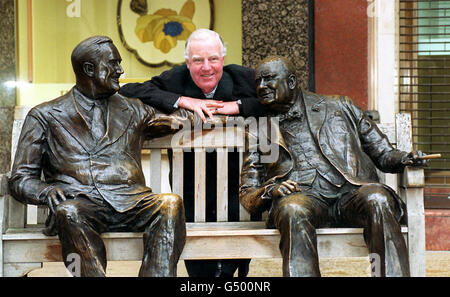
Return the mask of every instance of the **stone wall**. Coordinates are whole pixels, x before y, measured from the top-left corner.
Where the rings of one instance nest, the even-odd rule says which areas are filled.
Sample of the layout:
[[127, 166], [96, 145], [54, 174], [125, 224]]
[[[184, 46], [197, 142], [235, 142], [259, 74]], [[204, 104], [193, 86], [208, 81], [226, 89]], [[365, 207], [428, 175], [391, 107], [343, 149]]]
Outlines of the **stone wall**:
[[11, 135], [16, 97], [16, 93], [14, 88], [6, 84], [7, 81], [16, 81], [16, 65], [15, 44], [16, 40], [15, 33], [15, 0], [1, 0], [0, 3], [0, 173], [4, 173], [10, 170], [11, 140]]
[[297, 76], [302, 88], [309, 89], [309, 33], [309, 21], [308, 0], [242, 0], [243, 65], [254, 68], [260, 60], [270, 55], [279, 55], [288, 57], [293, 63], [297, 71]]

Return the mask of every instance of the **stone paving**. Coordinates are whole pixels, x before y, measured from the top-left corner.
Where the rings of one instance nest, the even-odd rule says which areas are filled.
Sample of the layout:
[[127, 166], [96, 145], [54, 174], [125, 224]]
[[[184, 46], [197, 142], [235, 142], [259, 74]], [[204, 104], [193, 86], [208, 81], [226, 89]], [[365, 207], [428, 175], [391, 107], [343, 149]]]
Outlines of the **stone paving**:
[[[334, 276], [339, 277], [359, 277], [370, 276], [368, 258], [364, 257], [358, 258], [331, 258], [321, 259], [320, 264], [322, 276], [326, 277], [330, 277]], [[426, 276], [431, 277], [450, 277], [450, 251], [427, 251], [427, 260]], [[254, 260], [251, 262], [250, 271], [248, 276], [259, 277], [278, 277], [282, 275], [281, 266], [281, 259], [271, 259], [267, 260]], [[127, 262], [118, 261], [108, 263], [107, 275], [113, 277], [119, 276], [132, 277], [137, 276], [140, 264], [138, 261], [131, 261]], [[47, 276], [70, 276], [62, 263], [44, 263], [43, 268], [38, 270], [33, 271], [28, 275], [31, 277], [36, 276], [40, 277]], [[187, 276], [184, 265], [181, 261], [178, 265], [178, 276]]]

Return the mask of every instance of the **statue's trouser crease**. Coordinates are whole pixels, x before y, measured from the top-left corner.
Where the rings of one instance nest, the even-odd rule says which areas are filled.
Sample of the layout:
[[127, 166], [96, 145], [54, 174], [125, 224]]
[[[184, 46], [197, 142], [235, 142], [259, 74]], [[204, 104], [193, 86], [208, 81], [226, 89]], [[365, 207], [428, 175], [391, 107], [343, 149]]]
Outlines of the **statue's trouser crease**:
[[364, 237], [370, 254], [378, 255], [380, 263], [378, 276], [409, 276], [409, 266], [407, 250], [399, 222], [402, 211], [390, 190], [379, 184], [369, 184], [358, 188], [354, 191], [336, 200], [329, 201], [303, 193], [296, 193], [282, 198], [274, 202], [270, 215], [270, 219], [281, 234], [280, 249], [283, 259], [283, 276], [320, 276], [317, 243], [316, 228], [327, 226], [326, 222], [342, 227], [364, 227]]
[[62, 246], [62, 255], [66, 266], [70, 265], [72, 260], [71, 254], [79, 255], [80, 261], [80, 276], [104, 276], [106, 271], [106, 249], [100, 234], [106, 232], [117, 232], [121, 231], [136, 232], [143, 232], [143, 256], [139, 276], [176, 276], [177, 263], [184, 246], [186, 233], [183, 202], [179, 196], [170, 194], [152, 194], [140, 201], [136, 207], [124, 213], [117, 212], [104, 202], [102, 206], [85, 198], [67, 200], [58, 206], [55, 214], [58, 233]]

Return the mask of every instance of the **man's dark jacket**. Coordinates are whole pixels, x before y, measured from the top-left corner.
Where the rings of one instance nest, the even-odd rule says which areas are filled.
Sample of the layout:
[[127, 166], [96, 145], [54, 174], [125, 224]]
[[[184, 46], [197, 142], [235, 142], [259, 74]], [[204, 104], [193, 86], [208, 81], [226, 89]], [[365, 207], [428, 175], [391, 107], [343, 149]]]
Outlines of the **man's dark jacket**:
[[[121, 87], [119, 93], [125, 96], [130, 97], [139, 98], [145, 103], [167, 113], [171, 113], [175, 110], [174, 105], [177, 100], [180, 96], [184, 96], [203, 99], [206, 99], [201, 89], [192, 81], [189, 70], [185, 64], [180, 66], [176, 66], [170, 70], [163, 72], [160, 76], [156, 76], [149, 80], [143, 83], [129, 83]], [[240, 113], [241, 116], [263, 116], [265, 112], [264, 108], [257, 98], [254, 80], [254, 69], [232, 64], [223, 67], [223, 75], [218, 85], [213, 99], [225, 101], [234, 101], [241, 100]]]

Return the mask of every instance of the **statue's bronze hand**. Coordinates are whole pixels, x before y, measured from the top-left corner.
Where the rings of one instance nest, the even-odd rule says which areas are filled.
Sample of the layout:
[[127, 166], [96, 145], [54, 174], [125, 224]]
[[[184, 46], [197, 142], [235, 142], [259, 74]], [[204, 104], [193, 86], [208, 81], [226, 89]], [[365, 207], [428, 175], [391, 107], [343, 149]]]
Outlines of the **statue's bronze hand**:
[[52, 189], [47, 193], [46, 202], [51, 211], [54, 213], [56, 208], [60, 203], [65, 201], [67, 199], [62, 189], [56, 187]]
[[421, 167], [426, 166], [428, 165], [429, 161], [427, 158], [422, 158], [427, 155], [425, 154], [420, 151], [412, 151], [406, 155], [402, 160], [402, 163], [407, 166]]
[[289, 195], [296, 192], [300, 192], [301, 191], [300, 187], [297, 182], [291, 180], [287, 180], [282, 182], [273, 188], [272, 192], [272, 196], [275, 200], [276, 199]]

